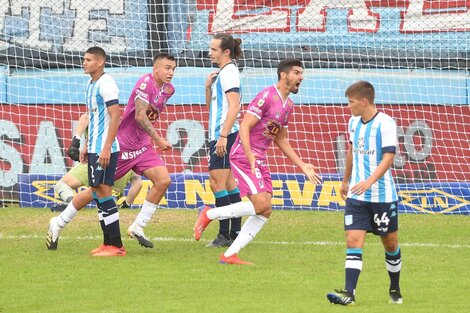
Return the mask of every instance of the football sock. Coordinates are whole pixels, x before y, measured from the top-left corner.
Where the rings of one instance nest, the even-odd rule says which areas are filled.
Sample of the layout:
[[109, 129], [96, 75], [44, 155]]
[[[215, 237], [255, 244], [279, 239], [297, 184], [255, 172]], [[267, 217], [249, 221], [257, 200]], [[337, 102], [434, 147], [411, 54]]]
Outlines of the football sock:
[[[230, 232], [230, 239], [235, 240], [238, 235], [241, 229], [241, 217], [236, 217], [238, 218], [231, 218], [230, 221], [231, 225]], [[239, 190], [240, 189], [236, 188], [234, 190], [228, 191], [228, 194], [230, 199], [230, 203], [232, 204], [237, 203], [242, 201], [240, 195]]]
[[103, 215], [103, 213], [101, 209], [98, 209], [98, 214], [101, 230], [102, 228], [103, 236], [103, 244], [106, 245], [110, 245], [110, 239], [105, 226]]
[[76, 215], [78, 211], [76, 209], [73, 205], [71, 201], [67, 206], [65, 210], [58, 216], [57, 223], [60, 226], [58, 227], [64, 228]]
[[401, 250], [399, 246], [396, 251], [392, 252], [389, 252], [385, 251], [385, 255], [386, 267], [388, 271], [390, 279], [390, 290], [393, 290], [400, 291], [399, 282], [401, 267]]
[[98, 201], [98, 197], [96, 193], [94, 191], [92, 194], [97, 206], [98, 210], [98, 216], [103, 235], [103, 244], [108, 245], [110, 245], [110, 241], [109, 236], [106, 229], [103, 216], [103, 212], [101, 208], [100, 202]]
[[114, 198], [111, 196], [107, 197], [98, 199], [102, 210], [102, 214], [105, 227], [106, 231], [109, 236], [109, 244], [115, 246], [119, 248], [123, 246], [121, 239], [119, 220], [119, 215]]
[[259, 215], [255, 215], [247, 218], [246, 222], [243, 225], [237, 237], [232, 244], [227, 250], [224, 254], [225, 257], [228, 257], [236, 253], [237, 253], [249, 243], [250, 243], [257, 234], [263, 227], [267, 221], [266, 217]]
[[207, 215], [211, 220], [218, 219], [220, 220], [225, 219], [246, 216], [252, 216], [256, 215], [256, 213], [253, 204], [249, 201], [247, 202], [240, 202], [221, 207], [217, 207], [213, 209], [207, 210]]
[[70, 203], [73, 199], [74, 196], [72, 188], [70, 187], [64, 182], [63, 183], [62, 179], [55, 184], [54, 189], [55, 193], [57, 193], [60, 199], [65, 202]]
[[[222, 190], [214, 193], [215, 199], [215, 205], [216, 207], [220, 207], [230, 205], [230, 198], [228, 194], [227, 190]], [[229, 218], [224, 220], [220, 220], [219, 223], [219, 234], [223, 235], [226, 239], [230, 239], [229, 233], [230, 227], [230, 222]]]
[[346, 275], [345, 290], [346, 290], [353, 295], [355, 295], [355, 291], [357, 284], [359, 276], [362, 270], [362, 248], [348, 248], [347, 250], [345, 266], [345, 277]]
[[146, 200], [145, 199], [141, 209], [135, 221], [139, 226], [143, 227], [147, 226], [148, 223], [157, 209], [157, 204], [152, 203]]

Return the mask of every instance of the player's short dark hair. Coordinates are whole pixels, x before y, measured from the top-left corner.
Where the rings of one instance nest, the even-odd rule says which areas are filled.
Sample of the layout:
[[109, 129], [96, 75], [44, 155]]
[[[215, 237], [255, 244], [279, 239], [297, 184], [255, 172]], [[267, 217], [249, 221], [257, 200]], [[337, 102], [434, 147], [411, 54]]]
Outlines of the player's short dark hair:
[[277, 69], [278, 81], [281, 79], [281, 73], [287, 73], [293, 68], [291, 67], [297, 66], [303, 68], [303, 65], [301, 61], [297, 59], [292, 59], [288, 58], [290, 59], [285, 59], [280, 62]]
[[98, 56], [102, 58], [106, 61], [107, 60], [107, 56], [105, 50], [103, 48], [96, 46], [92, 47], [91, 47], [86, 50], [86, 53], [91, 54]]
[[375, 90], [372, 84], [366, 81], [359, 81], [349, 86], [345, 92], [345, 96], [348, 97], [361, 99], [363, 98], [367, 99], [370, 103], [374, 103], [375, 97]]
[[241, 45], [242, 41], [240, 38], [235, 38], [231, 35], [226, 33], [216, 33], [218, 34], [214, 35], [213, 39], [217, 39], [221, 40], [221, 42], [220, 47], [222, 51], [224, 51], [228, 49], [230, 50], [230, 57], [233, 59], [239, 59], [242, 55]]
[[154, 56], [153, 63], [154, 64], [159, 60], [166, 59], [171, 61], [175, 61], [176, 63], [176, 60], [174, 56], [168, 53], [159, 53]]

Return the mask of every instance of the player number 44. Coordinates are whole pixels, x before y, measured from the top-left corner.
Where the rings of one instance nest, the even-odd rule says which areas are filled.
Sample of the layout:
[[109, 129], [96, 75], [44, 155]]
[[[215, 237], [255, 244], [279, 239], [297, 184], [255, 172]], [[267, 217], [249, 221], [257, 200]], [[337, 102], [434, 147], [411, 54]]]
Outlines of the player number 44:
[[380, 227], [382, 223], [386, 225], [388, 225], [390, 221], [390, 219], [388, 217], [386, 212], [385, 211], [379, 219], [379, 214], [374, 214], [374, 216], [373, 218], [375, 223]]

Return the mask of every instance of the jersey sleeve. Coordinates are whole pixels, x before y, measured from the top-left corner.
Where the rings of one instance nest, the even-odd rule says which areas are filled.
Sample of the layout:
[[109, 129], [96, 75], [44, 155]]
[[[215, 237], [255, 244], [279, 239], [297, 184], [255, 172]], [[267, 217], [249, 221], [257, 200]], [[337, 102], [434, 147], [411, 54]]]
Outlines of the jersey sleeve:
[[396, 124], [394, 120], [390, 117], [389, 117], [383, 121], [382, 120], [381, 129], [381, 135], [383, 152], [391, 152], [395, 153], [397, 144], [397, 133]]
[[265, 104], [266, 98], [266, 94], [263, 90], [251, 101], [247, 109], [247, 113], [251, 114], [255, 116], [260, 120], [264, 114], [266, 106]]
[[151, 84], [150, 77], [146, 75], [140, 79], [139, 80], [134, 87], [133, 91], [134, 101], [138, 98], [142, 100], [147, 103], [150, 103], [151, 93]]
[[223, 92], [225, 93], [230, 91], [239, 92], [240, 88], [240, 76], [237, 68], [235, 67], [234, 67], [228, 71], [223, 71], [219, 74], [221, 75], [219, 79], [222, 87]]
[[102, 96], [106, 106], [109, 106], [114, 105], [119, 103], [119, 90], [114, 80], [109, 75], [109, 78], [103, 81], [100, 86], [100, 95]]

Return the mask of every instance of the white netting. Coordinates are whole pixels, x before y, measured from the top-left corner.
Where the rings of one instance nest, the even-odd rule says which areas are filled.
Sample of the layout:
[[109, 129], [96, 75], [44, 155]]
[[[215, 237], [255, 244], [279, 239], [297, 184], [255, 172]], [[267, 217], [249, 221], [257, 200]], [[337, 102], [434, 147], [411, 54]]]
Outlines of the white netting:
[[444, 211], [465, 213], [469, 211], [470, 145], [468, 67], [470, 16], [467, 1], [381, 0], [374, 1], [246, 0], [99, 0], [0, 1], [0, 194], [3, 201], [20, 200], [29, 206], [49, 205], [54, 196], [49, 187], [73, 165], [64, 153], [70, 143], [73, 124], [85, 110], [83, 91], [87, 77], [81, 70], [81, 58], [88, 47], [99, 44], [110, 56], [108, 69], [120, 86], [120, 103], [124, 105], [134, 84], [140, 75], [151, 71], [152, 56], [160, 51], [173, 53], [178, 59], [178, 68], [173, 82], [177, 90], [162, 117], [161, 131], [174, 145], [173, 152], [163, 154], [175, 181], [166, 197], [169, 206], [190, 207], [213, 201], [207, 182], [207, 109], [204, 105], [204, 81], [211, 67], [207, 54], [210, 37], [216, 32], [229, 32], [242, 39], [243, 58], [239, 63], [242, 70], [243, 104], [248, 103], [260, 89], [276, 82], [276, 67], [280, 59], [293, 56], [303, 60], [306, 70], [300, 93], [292, 97], [297, 105], [289, 130], [290, 142], [303, 158], [318, 166], [326, 179], [322, 188], [304, 184], [298, 170], [275, 149], [270, 150], [271, 170], [275, 175], [273, 204], [277, 207], [311, 209], [339, 209], [338, 183], [343, 170], [346, 147], [346, 122], [350, 115], [343, 92], [354, 81], [363, 79], [375, 84], [378, 107], [396, 119], [400, 143], [393, 170], [400, 186], [401, 209], [409, 211]]

